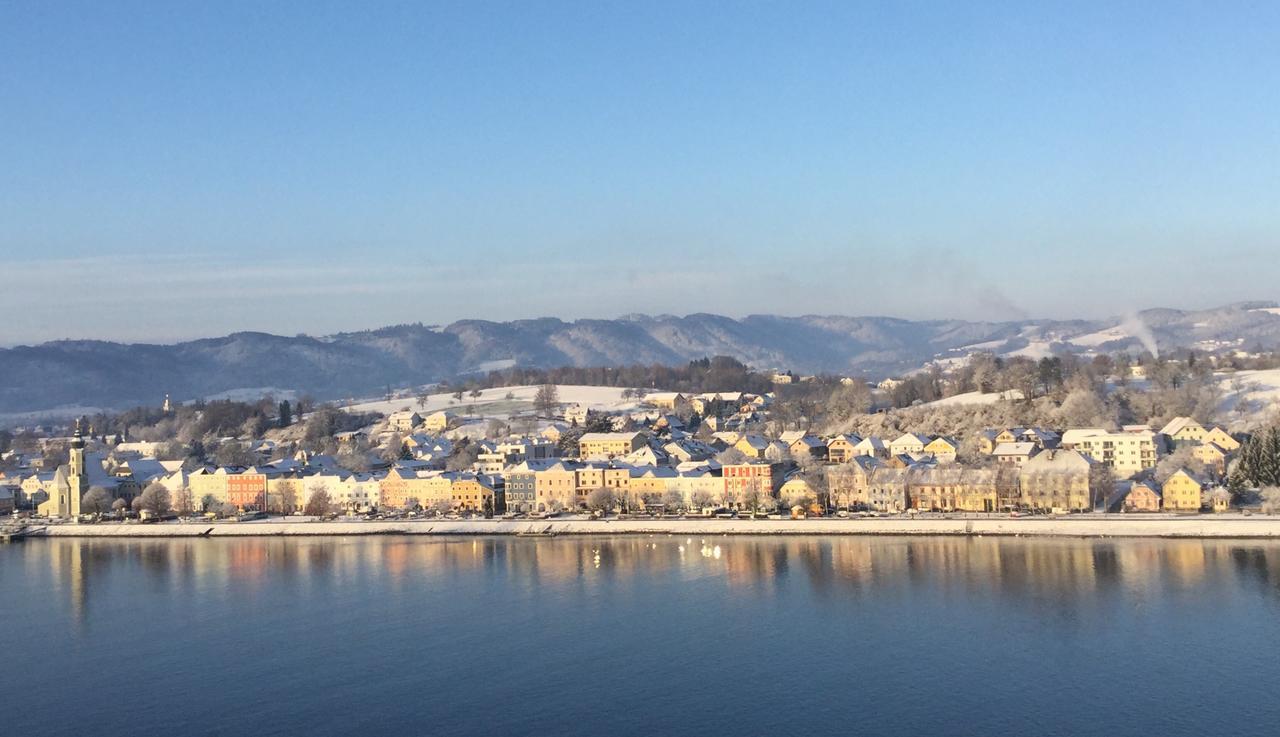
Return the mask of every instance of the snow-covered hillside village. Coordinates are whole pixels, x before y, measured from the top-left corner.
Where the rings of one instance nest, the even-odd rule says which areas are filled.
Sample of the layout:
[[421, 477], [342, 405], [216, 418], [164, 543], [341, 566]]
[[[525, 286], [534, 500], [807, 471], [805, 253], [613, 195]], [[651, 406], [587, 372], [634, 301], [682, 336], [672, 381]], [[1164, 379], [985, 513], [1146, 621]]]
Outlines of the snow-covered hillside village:
[[[1034, 342], [1001, 354], [979, 344], [894, 378], [872, 381], [853, 376], [756, 370], [732, 358], [700, 359], [679, 367], [651, 366], [527, 369], [504, 364], [453, 382], [392, 390], [375, 399], [320, 402], [293, 392], [245, 392], [86, 415], [71, 425], [35, 424], [0, 433], [0, 512], [60, 519], [229, 517], [251, 514], [402, 516], [612, 514], [744, 516], [957, 513], [1022, 514], [1119, 513], [1213, 513], [1235, 508], [1264, 512], [1280, 500], [1280, 440], [1271, 411], [1280, 395], [1280, 355], [1233, 346], [1160, 352], [1135, 324], [1074, 337], [1082, 353], [1046, 352]], [[1107, 352], [1094, 348], [1128, 339], [1136, 349]]]

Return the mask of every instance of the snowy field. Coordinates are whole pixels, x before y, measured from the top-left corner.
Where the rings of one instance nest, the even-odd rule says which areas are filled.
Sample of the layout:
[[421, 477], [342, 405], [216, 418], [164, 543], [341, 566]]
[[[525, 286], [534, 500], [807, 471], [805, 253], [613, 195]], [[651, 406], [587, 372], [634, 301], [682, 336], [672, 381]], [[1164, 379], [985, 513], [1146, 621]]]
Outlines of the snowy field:
[[1280, 404], [1280, 369], [1269, 369], [1216, 374], [1223, 396], [1218, 408], [1220, 420], [1233, 426], [1242, 425], [1249, 426], [1263, 421], [1275, 413]]
[[1019, 390], [1010, 390], [1003, 392], [982, 393], [976, 391], [959, 394], [930, 402], [926, 406], [937, 407], [972, 405], [985, 405], [994, 404], [1001, 401], [1021, 399], [1023, 395]]
[[[461, 401], [456, 400], [452, 393], [429, 394], [425, 405], [419, 404], [417, 397], [409, 397], [387, 400], [360, 401], [343, 407], [349, 411], [389, 414], [401, 410], [413, 410], [423, 415], [442, 410], [449, 410], [461, 414], [469, 409], [475, 410], [469, 414], [478, 418], [496, 417], [504, 419], [513, 413], [532, 410], [534, 398], [538, 390], [538, 386], [516, 386], [484, 389], [476, 399], [465, 393]], [[638, 408], [640, 400], [622, 398], [625, 388], [572, 385], [558, 385], [559, 402], [563, 405], [579, 404], [595, 410], [625, 411]]]

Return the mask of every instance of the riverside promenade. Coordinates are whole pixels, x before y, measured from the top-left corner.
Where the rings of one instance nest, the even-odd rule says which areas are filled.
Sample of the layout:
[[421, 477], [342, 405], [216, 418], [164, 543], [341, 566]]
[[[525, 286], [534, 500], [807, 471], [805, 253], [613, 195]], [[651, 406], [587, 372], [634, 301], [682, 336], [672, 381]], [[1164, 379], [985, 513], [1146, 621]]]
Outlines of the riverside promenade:
[[464, 536], [469, 535], [508, 535], [519, 536], [656, 534], [689, 535], [900, 535], [1179, 538], [1280, 538], [1280, 516], [1088, 514], [1056, 517], [1012, 517], [982, 516], [857, 518], [787, 519], [604, 519], [564, 518], [533, 520], [478, 519], [466, 520], [378, 520], [298, 521], [282, 518], [245, 522], [205, 522], [55, 524], [32, 531], [31, 537], [203, 537], [406, 535]]

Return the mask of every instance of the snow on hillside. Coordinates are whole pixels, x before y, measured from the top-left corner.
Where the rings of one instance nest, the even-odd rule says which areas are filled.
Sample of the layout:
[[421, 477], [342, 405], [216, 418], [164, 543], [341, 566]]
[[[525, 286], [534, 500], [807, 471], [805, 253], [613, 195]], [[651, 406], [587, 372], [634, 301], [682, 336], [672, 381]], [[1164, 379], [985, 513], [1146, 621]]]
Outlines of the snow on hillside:
[[1050, 341], [1038, 340], [1033, 340], [1026, 346], [1020, 349], [1007, 353], [1008, 356], [1018, 356], [1030, 358], [1036, 360], [1051, 357], [1053, 353]]
[[959, 394], [927, 403], [927, 406], [938, 407], [970, 405], [980, 405], [993, 404], [1000, 401], [1021, 399], [1023, 395], [1019, 390], [1010, 390], [1003, 392], [984, 393], [976, 391]]
[[1094, 347], [1118, 340], [1137, 340], [1135, 336], [1122, 325], [1112, 327], [1092, 333], [1073, 337], [1068, 340], [1072, 344], [1085, 347]]
[[[472, 407], [476, 417], [496, 417], [504, 419], [513, 413], [531, 410], [538, 386], [516, 386], [484, 389], [476, 399], [465, 393], [460, 403], [451, 393], [430, 394], [424, 406], [414, 396], [389, 400], [367, 400], [344, 406], [348, 411], [390, 413], [406, 409], [424, 413], [449, 410], [461, 413]], [[629, 410], [638, 407], [639, 400], [622, 398], [624, 388], [574, 385], [559, 385], [558, 392], [560, 403], [565, 405], [580, 404], [592, 409], [603, 410]]]
[[1263, 307], [1250, 310], [1252, 312], [1263, 312], [1274, 315], [1280, 316], [1280, 307]]
[[1218, 408], [1219, 417], [1233, 426], [1243, 429], [1258, 424], [1280, 408], [1280, 369], [1252, 370], [1216, 374], [1223, 396]]

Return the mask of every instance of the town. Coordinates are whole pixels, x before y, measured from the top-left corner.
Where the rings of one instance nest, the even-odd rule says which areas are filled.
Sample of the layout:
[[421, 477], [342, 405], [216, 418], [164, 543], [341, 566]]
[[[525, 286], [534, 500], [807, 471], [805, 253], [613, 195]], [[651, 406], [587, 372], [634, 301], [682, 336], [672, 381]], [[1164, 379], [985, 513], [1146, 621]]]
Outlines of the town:
[[[33, 428], [6, 434], [0, 485], [0, 513], [59, 521], [207, 519], [243, 520], [278, 514], [312, 519], [603, 516], [693, 516], [767, 519], [958, 513], [1015, 515], [1270, 512], [1280, 437], [1276, 431], [1232, 432], [1220, 424], [1178, 415], [1161, 424], [1117, 424], [1081, 377], [1115, 365], [1100, 360], [1080, 366], [1025, 361], [1044, 382], [1020, 380], [1019, 361], [997, 365], [989, 377], [979, 356], [958, 376], [927, 381], [985, 388], [1008, 407], [1050, 406], [1053, 413], [1102, 418], [1098, 425], [1000, 425], [963, 429], [995, 404], [952, 407], [945, 398], [929, 417], [934, 423], [962, 414], [951, 433], [812, 432], [806, 415], [887, 429], [897, 418], [929, 409], [903, 387], [920, 378], [867, 383], [846, 378], [759, 374], [725, 358], [742, 384], [765, 390], [685, 392], [555, 384], [501, 386], [504, 376], [491, 376], [490, 386], [388, 397], [375, 405], [386, 412], [299, 401], [173, 403], [79, 421], [67, 428]], [[898, 409], [876, 410], [875, 396], [905, 398]], [[181, 433], [169, 441], [134, 439], [133, 434], [158, 437], [180, 425]], [[506, 407], [510, 412], [500, 419], [489, 410]], [[1188, 377], [1175, 390], [1186, 393]]]

